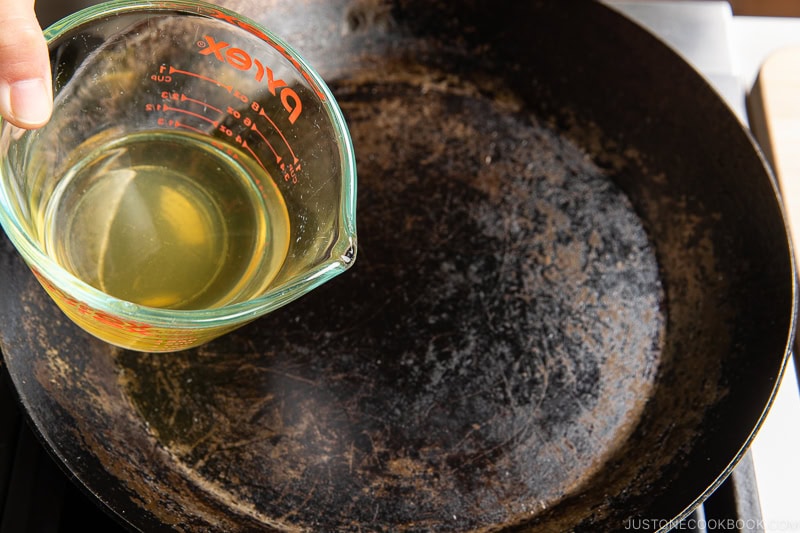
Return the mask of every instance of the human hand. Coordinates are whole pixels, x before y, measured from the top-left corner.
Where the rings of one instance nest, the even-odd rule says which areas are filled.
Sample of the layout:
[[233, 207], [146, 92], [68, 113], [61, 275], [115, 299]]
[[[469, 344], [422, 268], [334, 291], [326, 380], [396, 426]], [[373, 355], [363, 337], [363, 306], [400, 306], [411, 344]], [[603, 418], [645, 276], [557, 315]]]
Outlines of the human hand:
[[39, 24], [34, 11], [34, 0], [0, 0], [0, 117], [17, 126], [28, 129], [40, 127], [47, 122], [52, 111], [52, 85], [48, 49]]

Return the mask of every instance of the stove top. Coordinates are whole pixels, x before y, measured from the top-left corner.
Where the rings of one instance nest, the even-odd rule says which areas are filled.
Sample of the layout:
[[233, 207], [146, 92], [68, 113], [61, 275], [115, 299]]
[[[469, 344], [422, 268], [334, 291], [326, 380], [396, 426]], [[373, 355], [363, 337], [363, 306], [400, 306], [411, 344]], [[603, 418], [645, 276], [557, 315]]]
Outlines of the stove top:
[[[794, 459], [800, 446], [800, 399], [794, 365], [790, 364], [772, 410], [751, 449], [727, 480], [688, 518], [680, 523], [670, 523], [668, 518], [646, 517], [630, 520], [628, 530], [641, 530], [668, 527], [683, 531], [703, 532], [722, 530], [749, 532], [800, 531], [800, 511], [792, 500], [792, 490], [787, 490], [781, 479], [800, 479], [800, 461]], [[800, 19], [770, 20], [758, 17], [733, 17], [726, 1], [681, 2], [669, 1], [608, 1], [611, 5], [647, 27], [670, 44], [703, 73], [745, 123], [748, 119], [747, 98], [761, 63], [773, 50], [800, 39]], [[0, 360], [0, 487], [0, 533], [51, 532], [86, 530], [93, 525], [108, 533], [127, 531], [72, 481], [49, 456], [25, 421]]]
[[0, 367], [0, 426], [3, 430], [0, 434], [0, 533], [51, 533], [94, 529], [109, 533], [126, 531], [111, 518], [73, 483], [44, 449], [24, 419], [5, 369]]

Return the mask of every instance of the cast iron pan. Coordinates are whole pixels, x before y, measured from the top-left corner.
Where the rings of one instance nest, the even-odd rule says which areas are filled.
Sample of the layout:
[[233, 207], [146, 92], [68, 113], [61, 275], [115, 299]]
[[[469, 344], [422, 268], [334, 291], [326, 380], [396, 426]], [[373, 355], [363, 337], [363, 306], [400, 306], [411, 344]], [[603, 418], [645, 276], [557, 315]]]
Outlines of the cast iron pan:
[[2, 249], [1, 345], [12, 379], [35, 427], [67, 470], [131, 529], [197, 531], [305, 530], [310, 531], [618, 531], [633, 518], [666, 519], [683, 516], [724, 479], [749, 443], [770, 402], [794, 332], [794, 263], [772, 175], [746, 132], [709, 86], [664, 44], [604, 6], [593, 3], [473, 1], [464, 2], [315, 0], [225, 4], [258, 19], [297, 45], [330, 83], [351, 126], [359, 167], [359, 257], [354, 269], [294, 304], [202, 348], [175, 354], [142, 354], [115, 349], [80, 332], [56, 310], [6, 242]]

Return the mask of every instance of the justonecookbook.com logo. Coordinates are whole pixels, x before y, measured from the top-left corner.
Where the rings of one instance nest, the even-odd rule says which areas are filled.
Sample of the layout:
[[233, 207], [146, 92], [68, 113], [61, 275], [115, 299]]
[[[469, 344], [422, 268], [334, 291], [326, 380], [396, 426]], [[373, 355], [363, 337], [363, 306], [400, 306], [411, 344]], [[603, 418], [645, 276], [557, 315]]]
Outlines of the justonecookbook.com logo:
[[672, 519], [634, 518], [625, 522], [624, 529], [630, 531], [678, 531], [682, 530], [691, 531], [737, 531], [800, 532], [800, 521], [767, 521], [760, 519], [709, 518], [705, 519], [688, 518], [680, 521]]

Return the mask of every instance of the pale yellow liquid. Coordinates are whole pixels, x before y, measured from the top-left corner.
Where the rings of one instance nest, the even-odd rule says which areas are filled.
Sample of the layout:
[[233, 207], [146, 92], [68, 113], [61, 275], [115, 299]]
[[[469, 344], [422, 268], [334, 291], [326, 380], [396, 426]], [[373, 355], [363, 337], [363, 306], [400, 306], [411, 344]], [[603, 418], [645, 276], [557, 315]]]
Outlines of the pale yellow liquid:
[[146, 132], [97, 146], [73, 165], [50, 197], [37, 222], [47, 253], [68, 271], [89, 284], [117, 298], [145, 306], [176, 309], [206, 309], [250, 299], [262, 293], [283, 265], [289, 243], [289, 220], [284, 200], [270, 176], [239, 150], [221, 151], [209, 145], [207, 137], [173, 132]]

